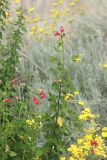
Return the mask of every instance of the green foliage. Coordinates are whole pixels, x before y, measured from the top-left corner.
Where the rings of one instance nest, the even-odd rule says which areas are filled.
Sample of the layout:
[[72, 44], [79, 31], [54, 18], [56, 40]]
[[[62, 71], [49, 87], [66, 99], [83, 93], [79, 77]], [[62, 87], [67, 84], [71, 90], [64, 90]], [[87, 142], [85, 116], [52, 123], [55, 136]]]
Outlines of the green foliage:
[[20, 49], [21, 44], [22, 46], [22, 37], [23, 33], [25, 30], [24, 21], [24, 17], [21, 9], [18, 10], [22, 13], [19, 15], [18, 15], [17, 19], [14, 25], [13, 26], [12, 30], [12, 34], [9, 38], [9, 40], [6, 45], [2, 45], [0, 46], [1, 58], [0, 71], [1, 75], [0, 73], [1, 87], [3, 83], [3, 87], [4, 87], [7, 80], [8, 81], [14, 79], [15, 73], [19, 63], [19, 56], [18, 52]]
[[0, 42], [1, 44], [2, 35], [2, 31], [6, 30], [5, 29], [5, 23], [6, 15], [6, 11], [8, 8], [8, 1], [6, 0], [0, 0]]

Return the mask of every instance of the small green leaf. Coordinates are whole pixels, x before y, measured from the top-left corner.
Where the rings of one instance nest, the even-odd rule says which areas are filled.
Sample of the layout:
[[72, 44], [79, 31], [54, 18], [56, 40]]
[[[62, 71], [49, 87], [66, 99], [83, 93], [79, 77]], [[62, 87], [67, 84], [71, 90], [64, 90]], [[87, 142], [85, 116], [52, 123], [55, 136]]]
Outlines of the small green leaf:
[[17, 153], [13, 152], [15, 151], [10, 151], [9, 155], [10, 157], [14, 157], [17, 156]]

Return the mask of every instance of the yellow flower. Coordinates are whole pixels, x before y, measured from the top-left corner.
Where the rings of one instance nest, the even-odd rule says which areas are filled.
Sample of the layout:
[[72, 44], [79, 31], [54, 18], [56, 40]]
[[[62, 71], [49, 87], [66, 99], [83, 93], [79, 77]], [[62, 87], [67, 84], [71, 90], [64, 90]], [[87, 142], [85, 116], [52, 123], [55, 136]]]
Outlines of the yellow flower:
[[75, 6], [75, 2], [71, 2], [69, 5], [72, 7]]
[[38, 26], [33, 26], [31, 29], [31, 31], [36, 31], [37, 27]]
[[10, 13], [9, 12], [5, 12], [6, 17], [10, 17]]
[[65, 10], [66, 13], [70, 11], [70, 7], [66, 7]]
[[58, 4], [62, 4], [63, 2], [63, 0], [59, 0], [58, 3]]
[[42, 128], [43, 125], [41, 121], [39, 124], [39, 128]]
[[72, 157], [69, 157], [69, 160], [76, 160]]
[[29, 126], [33, 126], [35, 124], [35, 120], [33, 119], [30, 119], [26, 120], [26, 122]]
[[82, 106], [84, 106], [85, 105], [83, 101], [79, 101], [78, 104]]
[[32, 8], [30, 8], [29, 7], [28, 12], [33, 12], [35, 10], [32, 6]]
[[33, 20], [33, 22], [37, 22], [41, 19], [39, 17], [35, 17]]
[[21, 1], [19, 0], [14, 0], [14, 3], [17, 4]]
[[64, 101], [70, 100], [74, 97], [73, 94], [69, 93], [67, 94], [66, 95], [64, 99], [66, 100]]
[[103, 131], [107, 131], [107, 127], [103, 127], [102, 130]]
[[79, 95], [81, 93], [78, 91], [74, 91], [74, 95]]
[[45, 32], [44, 31], [44, 28], [40, 28], [39, 31], [41, 33]]
[[63, 126], [62, 119], [63, 118], [59, 116], [57, 119], [57, 123], [61, 128]]
[[96, 117], [93, 113], [92, 115], [90, 108], [85, 108], [82, 112], [80, 116], [79, 115], [79, 119], [84, 120], [88, 120], [92, 119]]
[[103, 68], [107, 68], [107, 64], [103, 64], [102, 66]]
[[103, 138], [107, 137], [107, 127], [103, 127], [105, 128], [102, 128], [102, 137], [105, 137]]
[[81, 59], [81, 57], [79, 56], [73, 60], [77, 61], [75, 62], [79, 62]]
[[78, 139], [78, 142], [76, 143], [81, 144], [83, 143], [83, 139], [79, 138], [81, 139]]
[[61, 157], [60, 160], [65, 160], [65, 157]]

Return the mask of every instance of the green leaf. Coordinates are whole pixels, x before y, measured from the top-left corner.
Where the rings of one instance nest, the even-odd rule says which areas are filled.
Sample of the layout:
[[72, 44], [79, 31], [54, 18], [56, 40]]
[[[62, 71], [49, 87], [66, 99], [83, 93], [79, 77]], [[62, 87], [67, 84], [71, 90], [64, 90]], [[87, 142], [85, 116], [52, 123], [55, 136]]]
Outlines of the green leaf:
[[17, 153], [13, 151], [10, 151], [9, 155], [10, 157], [14, 157], [17, 156]]

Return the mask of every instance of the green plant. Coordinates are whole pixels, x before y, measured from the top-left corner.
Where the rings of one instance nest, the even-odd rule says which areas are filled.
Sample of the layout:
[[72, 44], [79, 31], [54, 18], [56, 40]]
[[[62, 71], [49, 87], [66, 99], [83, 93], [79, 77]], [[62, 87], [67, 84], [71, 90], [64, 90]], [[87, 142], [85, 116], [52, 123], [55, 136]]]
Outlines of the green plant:
[[[51, 85], [51, 90], [53, 90], [49, 92], [48, 102], [49, 100], [49, 109], [42, 118], [44, 122], [43, 124], [44, 142], [42, 146], [43, 147], [37, 148], [37, 156], [44, 160], [58, 160], [61, 153], [65, 153], [65, 155], [67, 151], [65, 146], [69, 144], [68, 138], [71, 141], [75, 141], [75, 137], [73, 137], [72, 130], [76, 127], [80, 130], [82, 126], [81, 123], [79, 123], [75, 108], [70, 103], [74, 97], [73, 93], [75, 88], [73, 84], [73, 81], [71, 77], [69, 77], [69, 70], [67, 70], [65, 62], [64, 54], [64, 36], [65, 36], [63, 27], [60, 28], [60, 33], [58, 32], [55, 33], [55, 36], [58, 36], [58, 41], [57, 39], [55, 50], [57, 51], [57, 55], [51, 58], [52, 63], [53, 61], [53, 65], [50, 70], [54, 74], [55, 78], [54, 82]], [[69, 88], [68, 89], [68, 84], [70, 84]]]

